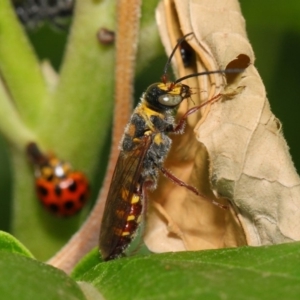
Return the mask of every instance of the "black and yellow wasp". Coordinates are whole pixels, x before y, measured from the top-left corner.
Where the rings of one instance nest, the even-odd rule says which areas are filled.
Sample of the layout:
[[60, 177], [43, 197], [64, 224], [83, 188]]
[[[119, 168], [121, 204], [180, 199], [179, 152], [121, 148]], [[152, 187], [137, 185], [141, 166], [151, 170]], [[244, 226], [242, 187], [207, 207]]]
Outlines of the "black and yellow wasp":
[[[173, 82], [168, 82], [166, 74], [172, 58], [176, 50], [190, 33], [179, 40], [168, 60], [164, 70], [162, 82], [151, 84], [142, 96], [140, 102], [134, 111], [124, 133], [121, 143], [121, 149], [112, 180], [105, 208], [100, 231], [100, 252], [104, 260], [110, 260], [122, 256], [136, 234], [142, 218], [145, 214], [147, 205], [146, 196], [147, 190], [152, 190], [156, 188], [159, 171], [175, 183], [187, 188], [196, 194], [200, 195], [197, 189], [185, 183], [173, 175], [162, 166], [171, 146], [170, 133], [183, 133], [186, 118], [211, 100], [199, 106], [194, 107], [187, 111], [176, 125], [174, 117], [181, 102], [191, 97], [191, 87], [180, 82], [188, 78], [215, 73], [237, 73], [243, 71], [238, 69], [222, 70], [192, 74], [178, 79]], [[220, 207], [227, 208], [211, 200], [209, 200]]]

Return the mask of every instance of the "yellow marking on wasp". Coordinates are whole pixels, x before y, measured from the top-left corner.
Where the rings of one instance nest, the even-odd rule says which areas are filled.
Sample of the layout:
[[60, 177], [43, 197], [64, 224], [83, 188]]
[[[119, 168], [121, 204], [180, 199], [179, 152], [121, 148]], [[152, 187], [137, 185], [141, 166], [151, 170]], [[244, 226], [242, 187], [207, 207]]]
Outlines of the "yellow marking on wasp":
[[155, 115], [161, 118], [164, 118], [164, 115], [161, 113], [155, 111], [147, 106], [146, 103], [144, 103], [145, 105], [140, 106], [140, 113], [146, 117], [148, 119], [151, 117], [149, 116], [153, 116]]
[[149, 132], [148, 134], [149, 136], [151, 132], [155, 132], [156, 130], [151, 121], [150, 120], [151, 116], [156, 116], [162, 119], [164, 118], [164, 116], [163, 114], [156, 111], [155, 111], [147, 106], [147, 102], [143, 99], [142, 100], [141, 105], [138, 106], [135, 111], [138, 114], [143, 118], [146, 124], [146, 128], [147, 126], [149, 128]]
[[160, 144], [161, 144], [165, 142], [163, 141], [161, 133], [157, 133], [155, 136], [153, 142], [154, 140], [154, 143], [159, 145]]
[[121, 190], [121, 195], [122, 199], [127, 199], [129, 192], [127, 189], [123, 188]]
[[123, 231], [122, 234], [122, 236], [126, 236], [130, 235], [130, 232], [126, 231]]
[[130, 123], [129, 124], [127, 128], [127, 132], [130, 136], [134, 136], [134, 135], [136, 131], [136, 126], [134, 124]]
[[164, 83], [161, 83], [157, 85], [159, 89], [163, 90], [168, 92], [168, 94], [175, 95], [180, 95], [181, 93], [181, 89], [182, 89], [181, 85], [177, 85], [173, 86], [171, 90], [170, 89], [170, 85], [168, 85]]
[[139, 215], [136, 221], [138, 223], [140, 223], [142, 219], [142, 217], [143, 216]]
[[146, 131], [144, 133], [145, 136], [150, 136], [153, 132], [150, 130]]
[[171, 85], [164, 84], [166, 83], [160, 82], [162, 83], [158, 83], [157, 86], [158, 88], [164, 91], [168, 91], [170, 86]]
[[134, 204], [139, 202], [140, 198], [138, 195], [134, 194], [133, 193], [131, 200], [131, 204]]
[[135, 220], [135, 216], [134, 215], [130, 215], [127, 217], [127, 221], [131, 221]]
[[142, 140], [139, 138], [135, 138], [134, 137], [133, 142], [138, 143]]

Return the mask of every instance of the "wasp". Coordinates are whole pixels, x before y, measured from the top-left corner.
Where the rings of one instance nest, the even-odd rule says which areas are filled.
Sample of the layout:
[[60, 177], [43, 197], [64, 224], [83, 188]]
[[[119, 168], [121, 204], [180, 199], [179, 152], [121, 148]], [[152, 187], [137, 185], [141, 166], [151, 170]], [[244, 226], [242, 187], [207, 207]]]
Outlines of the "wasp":
[[[168, 134], [177, 133], [183, 133], [187, 117], [214, 99], [208, 101], [202, 105], [193, 107], [184, 114], [177, 124], [175, 124], [175, 116], [181, 102], [191, 97], [192, 92], [189, 86], [180, 82], [188, 78], [215, 73], [237, 73], [242, 71], [238, 69], [211, 71], [187, 75], [172, 82], [167, 81], [167, 71], [175, 51], [190, 33], [179, 40], [172, 52], [165, 66], [161, 82], [151, 84], [143, 94], [139, 104], [135, 109], [127, 126], [120, 144], [120, 152], [112, 179], [104, 211], [100, 232], [99, 248], [103, 259], [110, 260], [122, 256], [134, 238], [140, 226], [142, 216], [145, 216], [147, 203], [147, 190], [154, 190], [157, 185], [159, 171], [175, 183], [188, 189], [197, 195], [201, 195], [196, 188], [185, 183], [169, 172], [163, 165], [171, 146], [171, 140]], [[228, 207], [209, 199], [208, 200], [222, 208]]]

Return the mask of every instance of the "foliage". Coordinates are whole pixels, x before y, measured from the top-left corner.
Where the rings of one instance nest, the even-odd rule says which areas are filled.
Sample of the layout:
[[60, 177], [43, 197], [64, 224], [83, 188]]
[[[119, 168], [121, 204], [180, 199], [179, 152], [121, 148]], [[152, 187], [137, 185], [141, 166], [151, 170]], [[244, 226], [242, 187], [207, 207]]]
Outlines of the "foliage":
[[[79, 225], [86, 212], [72, 220], [57, 219], [44, 212], [34, 196], [32, 171], [25, 156], [24, 147], [29, 140], [36, 139], [45, 150], [52, 149], [63, 158], [70, 161], [76, 168], [84, 170], [92, 181], [96, 197], [106, 165], [111, 123], [113, 91], [113, 67], [114, 52], [113, 47], [101, 46], [94, 37], [100, 23], [113, 29], [115, 1], [92, 1], [78, 0], [78, 5], [64, 56], [61, 52], [68, 36], [64, 32], [54, 33], [45, 25], [28, 36], [17, 20], [8, 0], [0, 1], [0, 130], [5, 138], [0, 141], [1, 148], [0, 159], [1, 170], [0, 187], [0, 228], [12, 232], [21, 242], [5, 233], [0, 233], [0, 289], [2, 297], [9, 299], [41, 299], [41, 295], [47, 295], [47, 299], [97, 299], [82, 293], [74, 279], [92, 284], [107, 299], [198, 299], [202, 296], [206, 299], [226, 298], [235, 299], [269, 299], [280, 298], [297, 299], [299, 294], [300, 271], [297, 263], [299, 259], [299, 243], [257, 248], [224, 249], [199, 252], [170, 253], [121, 259], [106, 263], [100, 262], [96, 249], [74, 270], [72, 279], [59, 270], [33, 259], [31, 252], [39, 259], [46, 259], [63, 245]], [[298, 71], [295, 63], [298, 59], [300, 20], [296, 17], [299, 9], [297, 1], [277, 2], [274, 13], [268, 2], [240, 0], [247, 22], [249, 35], [257, 56], [257, 65], [265, 81], [271, 104], [275, 113], [283, 122], [285, 135], [291, 147], [296, 166], [300, 169], [300, 146], [296, 128]], [[139, 72], [136, 81], [136, 99], [149, 83], [158, 80], [163, 65], [161, 47], [157, 44], [147, 44], [146, 33], [143, 38], [137, 68]], [[58, 83], [56, 76], [46, 76], [38, 61], [48, 57], [56, 70], [60, 70]], [[154, 11], [155, 1], [148, 1], [141, 22], [154, 22]], [[156, 63], [149, 67], [149, 53], [141, 53], [150, 50], [154, 52]], [[31, 42], [35, 45], [35, 54]]]

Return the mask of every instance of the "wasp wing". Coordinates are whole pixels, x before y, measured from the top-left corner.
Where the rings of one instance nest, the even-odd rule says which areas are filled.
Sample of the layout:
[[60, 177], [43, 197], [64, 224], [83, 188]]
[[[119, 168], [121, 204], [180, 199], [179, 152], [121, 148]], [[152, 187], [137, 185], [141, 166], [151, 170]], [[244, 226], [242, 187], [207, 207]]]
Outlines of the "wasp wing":
[[124, 239], [122, 233], [127, 222], [127, 218], [130, 212], [132, 204], [132, 199], [133, 195], [138, 193], [141, 202], [142, 192], [143, 179], [141, 175], [145, 156], [151, 144], [151, 136], [143, 136], [131, 151], [121, 151], [119, 155], [112, 179], [106, 203], [100, 231], [100, 249], [103, 259], [107, 260], [121, 255], [123, 251], [128, 245], [131, 240], [132, 235]]

